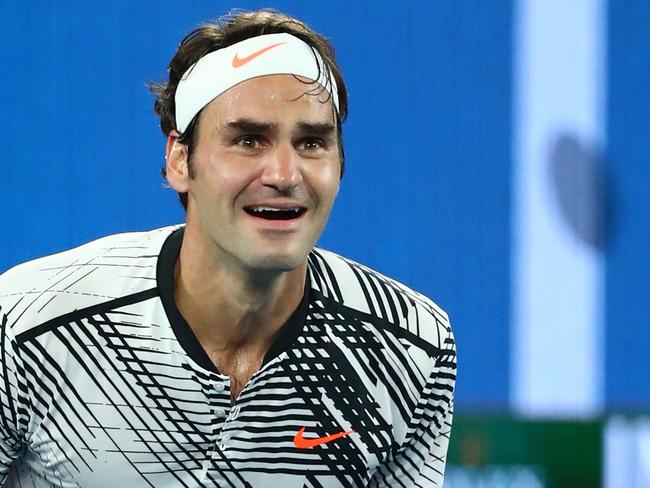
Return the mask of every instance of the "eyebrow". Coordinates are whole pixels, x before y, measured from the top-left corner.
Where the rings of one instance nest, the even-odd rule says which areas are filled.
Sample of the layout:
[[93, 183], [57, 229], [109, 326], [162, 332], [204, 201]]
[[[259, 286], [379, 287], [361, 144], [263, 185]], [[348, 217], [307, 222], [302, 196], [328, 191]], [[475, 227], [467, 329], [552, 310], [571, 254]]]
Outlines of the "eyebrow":
[[263, 122], [257, 121], [250, 119], [245, 118], [241, 118], [230, 122], [227, 125], [228, 128], [239, 131], [243, 132], [260, 133], [267, 133], [271, 131], [276, 128], [276, 124], [268, 122]]
[[[227, 123], [227, 128], [232, 130], [241, 132], [258, 133], [267, 134], [277, 129], [277, 124], [270, 122], [264, 122], [246, 118], [241, 118]], [[327, 122], [306, 122], [302, 121], [297, 124], [299, 130], [307, 134], [325, 137], [334, 134], [336, 128], [334, 124]]]
[[324, 137], [333, 135], [336, 129], [336, 127], [331, 123], [319, 123], [299, 122], [298, 125], [299, 129], [303, 132], [313, 135]]

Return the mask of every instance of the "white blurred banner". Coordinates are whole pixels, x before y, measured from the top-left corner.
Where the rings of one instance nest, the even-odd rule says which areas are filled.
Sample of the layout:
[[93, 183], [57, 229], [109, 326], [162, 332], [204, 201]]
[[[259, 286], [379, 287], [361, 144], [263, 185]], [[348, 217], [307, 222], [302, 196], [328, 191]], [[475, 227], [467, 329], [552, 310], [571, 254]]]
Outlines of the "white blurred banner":
[[605, 108], [606, 12], [604, 0], [521, 0], [516, 4], [514, 82], [515, 89], [513, 176], [513, 252], [511, 382], [511, 403], [517, 413], [531, 417], [542, 416], [583, 417], [598, 413], [603, 403], [603, 347], [602, 343], [603, 265], [600, 236], [602, 221], [602, 200], [599, 196], [600, 169], [599, 150], [604, 144]]
[[646, 417], [633, 419], [617, 416], [609, 420], [605, 428], [604, 488], [645, 488], [650, 487], [650, 418]]

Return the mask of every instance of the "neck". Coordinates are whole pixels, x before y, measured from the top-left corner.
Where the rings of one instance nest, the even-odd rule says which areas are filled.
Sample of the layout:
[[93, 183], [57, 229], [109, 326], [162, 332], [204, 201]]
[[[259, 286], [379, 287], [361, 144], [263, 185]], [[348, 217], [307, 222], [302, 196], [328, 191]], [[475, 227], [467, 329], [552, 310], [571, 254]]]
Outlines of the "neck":
[[248, 270], [218, 257], [191, 228], [186, 228], [182, 246], [174, 271], [174, 291], [176, 305], [203, 346], [214, 353], [246, 349], [263, 357], [273, 343], [278, 331], [298, 306], [303, 296], [306, 276], [306, 262], [294, 270], [281, 272]]

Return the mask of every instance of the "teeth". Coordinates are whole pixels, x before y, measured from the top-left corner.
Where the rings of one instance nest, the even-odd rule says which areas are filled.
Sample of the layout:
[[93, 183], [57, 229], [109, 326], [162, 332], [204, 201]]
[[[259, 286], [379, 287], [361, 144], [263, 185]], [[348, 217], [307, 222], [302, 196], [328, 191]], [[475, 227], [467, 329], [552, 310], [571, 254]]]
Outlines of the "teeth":
[[283, 209], [268, 207], [256, 206], [258, 207], [250, 207], [250, 210], [257, 213], [266, 212], [289, 212], [298, 213], [300, 210], [297, 208]]

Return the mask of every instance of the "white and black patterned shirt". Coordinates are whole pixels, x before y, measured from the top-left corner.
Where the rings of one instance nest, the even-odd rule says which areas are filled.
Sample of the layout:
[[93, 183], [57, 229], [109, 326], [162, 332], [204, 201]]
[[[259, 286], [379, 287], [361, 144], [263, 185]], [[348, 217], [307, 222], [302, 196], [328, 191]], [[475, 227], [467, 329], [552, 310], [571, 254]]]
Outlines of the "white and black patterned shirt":
[[106, 237], [66, 252], [35, 260], [13, 268], [0, 277], [0, 484], [9, 487], [194, 487], [205, 486], [262, 488], [345, 487], [438, 487], [442, 483], [451, 424], [456, 367], [455, 345], [446, 314], [427, 298], [367, 268], [318, 248], [310, 254], [305, 296], [265, 358], [264, 363], [231, 406], [229, 377], [216, 370], [173, 302], [173, 269], [182, 241], [183, 227], [170, 227], [143, 233], [120, 234]]

